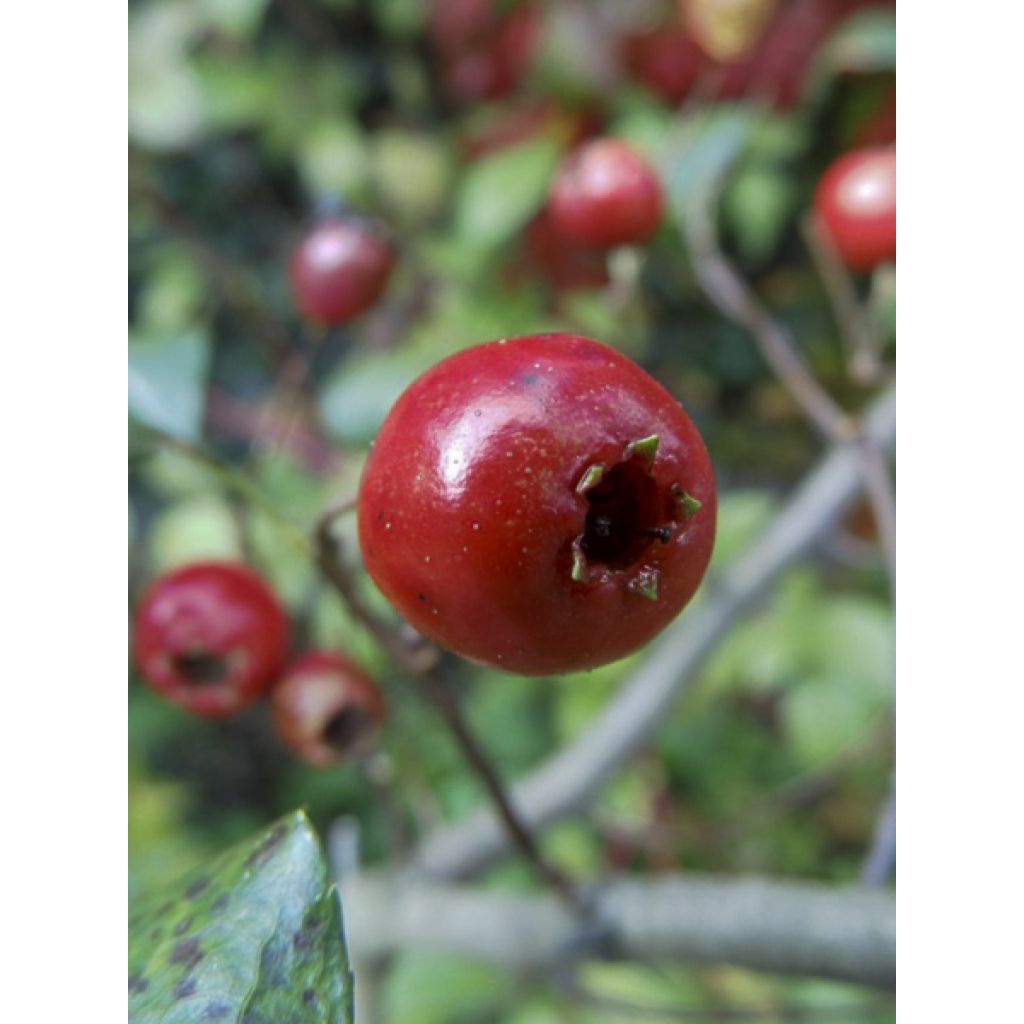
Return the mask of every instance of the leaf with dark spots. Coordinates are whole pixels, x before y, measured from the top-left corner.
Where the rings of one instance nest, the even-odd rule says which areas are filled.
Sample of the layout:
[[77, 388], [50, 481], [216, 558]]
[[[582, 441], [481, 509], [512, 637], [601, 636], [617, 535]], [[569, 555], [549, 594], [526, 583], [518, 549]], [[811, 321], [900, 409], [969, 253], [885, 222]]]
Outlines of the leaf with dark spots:
[[[322, 850], [305, 816], [299, 811], [175, 884], [169, 891], [133, 905], [129, 933], [129, 1024], [194, 1024], [217, 1021], [256, 1024], [352, 1024], [352, 980], [345, 948], [338, 895], [330, 881]], [[154, 926], [164, 918], [170, 918], [162, 929]]]

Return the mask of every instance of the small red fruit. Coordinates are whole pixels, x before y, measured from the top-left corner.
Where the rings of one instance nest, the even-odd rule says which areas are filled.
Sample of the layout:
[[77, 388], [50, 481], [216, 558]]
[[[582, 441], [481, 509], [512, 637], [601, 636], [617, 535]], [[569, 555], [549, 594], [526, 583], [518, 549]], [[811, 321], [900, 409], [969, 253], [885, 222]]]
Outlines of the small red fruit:
[[289, 267], [291, 284], [296, 303], [303, 316], [316, 323], [331, 326], [347, 323], [374, 305], [386, 286], [395, 262], [394, 248], [381, 232], [369, 223], [355, 217], [336, 217], [322, 221], [307, 234], [293, 252]]
[[627, 244], [643, 244], [654, 234], [661, 222], [664, 205], [661, 184], [655, 171], [647, 161], [618, 139], [604, 138], [587, 143], [570, 156], [558, 171], [552, 188], [549, 205], [554, 224], [566, 236], [587, 245], [609, 248]]
[[716, 495], [711, 465], [698, 432], [676, 400], [653, 378], [615, 350], [590, 339], [568, 334], [545, 334], [486, 343], [447, 358], [415, 381], [397, 401], [384, 423], [364, 469], [359, 496], [359, 538], [366, 568], [383, 593], [414, 628], [447, 648], [473, 660], [525, 675], [544, 675], [594, 667], [630, 654], [664, 628], [693, 596], [707, 567], [714, 539]]
[[839, 158], [828, 169], [819, 183], [814, 200], [815, 217], [835, 247], [840, 257], [849, 268], [856, 271], [868, 270], [881, 263], [895, 261], [896, 255], [896, 146], [854, 151]]
[[271, 698], [274, 725], [282, 741], [304, 760], [317, 767], [326, 767], [365, 749], [385, 715], [384, 703], [377, 684], [356, 664], [341, 654], [324, 651], [309, 651], [296, 660], [274, 688]]
[[628, 36], [622, 40], [621, 51], [623, 62], [632, 78], [648, 87], [669, 103], [676, 104], [687, 96], [707, 62], [703, 54], [689, 33], [679, 28], [665, 26], [654, 30]]
[[281, 603], [265, 582], [250, 570], [238, 564], [210, 562], [191, 565], [160, 576], [147, 590], [136, 612], [134, 627], [135, 661], [142, 676], [157, 691], [189, 711], [207, 717], [225, 717], [242, 710], [268, 688], [283, 664], [288, 640], [288, 623]]

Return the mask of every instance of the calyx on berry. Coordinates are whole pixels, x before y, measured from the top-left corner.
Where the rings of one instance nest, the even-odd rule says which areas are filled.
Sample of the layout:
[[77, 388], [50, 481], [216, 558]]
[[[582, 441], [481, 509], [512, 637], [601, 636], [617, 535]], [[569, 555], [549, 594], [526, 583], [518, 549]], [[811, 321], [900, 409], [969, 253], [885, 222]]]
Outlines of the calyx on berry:
[[373, 679], [352, 660], [337, 652], [315, 650], [307, 652], [292, 664], [272, 692], [271, 699], [274, 726], [283, 742], [305, 761], [316, 767], [326, 767], [367, 750], [385, 716], [385, 705], [380, 691]]

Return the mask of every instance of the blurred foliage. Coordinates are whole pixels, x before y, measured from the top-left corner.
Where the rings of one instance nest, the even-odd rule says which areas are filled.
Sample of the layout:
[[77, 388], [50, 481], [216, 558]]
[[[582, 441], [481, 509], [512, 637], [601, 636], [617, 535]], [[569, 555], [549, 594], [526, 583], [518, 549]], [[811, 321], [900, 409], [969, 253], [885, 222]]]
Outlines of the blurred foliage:
[[[392, 713], [374, 756], [328, 772], [314, 772], [279, 747], [262, 706], [223, 723], [191, 719], [133, 679], [129, 697], [131, 890], [182, 871], [297, 804], [322, 828], [342, 814], [360, 822], [363, 856], [371, 864], [399, 856], [406, 838], [478, 805], [482, 795], [444, 730], [320, 583], [299, 538], [331, 500], [354, 493], [365, 452], [392, 401], [422, 369], [486, 338], [567, 329], [601, 337], [650, 369], [684, 404], [709, 444], [722, 494], [715, 570], [736, 559], [820, 451], [820, 445], [743, 332], [718, 318], [700, 295], [677, 229], [669, 223], [643, 252], [614, 254], [605, 286], [576, 282], [532, 255], [528, 237], [559, 156], [586, 133], [623, 136], [659, 166], [677, 212], [728, 167], [719, 213], [723, 243], [766, 302], [794, 332], [820, 380], [852, 409], [870, 396], [846, 371], [832, 313], [797, 230], [820, 172], [839, 151], [882, 131], [894, 91], [894, 19], [888, 5], [833, 0], [844, 13], [814, 48], [796, 101], [766, 105], [762, 88], [725, 98], [709, 87], [677, 108], [618, 65], [616, 36], [651, 30], [650, 13], [670, 18], [673, 4], [539, 3], [533, 61], [503, 92], [468, 96], [453, 87], [426, 0], [141, 0], [130, 5], [130, 249], [131, 581], [134, 595], [156, 573], [201, 557], [245, 558], [270, 579], [290, 608], [297, 647], [316, 643], [346, 650], [379, 676]], [[849, 881], [857, 869], [888, 780], [893, 650], [890, 607], [874, 539], [847, 523], [837, 544], [788, 574], [758, 612], [742, 622], [706, 667], [692, 697], [667, 716], [650, 745], [609, 784], [587, 819], [564, 822], [543, 838], [548, 854], [571, 871], [744, 870]], [[523, 773], [584, 728], [643, 655], [586, 674], [551, 680], [521, 680], [453, 661], [473, 724], [505, 776]], [[381, 304], [352, 325], [325, 332], [300, 323], [287, 293], [286, 256], [306, 224], [337, 210], [351, 210], [386, 223], [400, 246], [399, 266]], [[619, 1021], [622, 1015], [568, 993], [523, 985], [487, 967], [443, 957], [399, 956], [385, 984], [386, 1019], [400, 1023]], [[594, 965], [583, 981], [604, 1000], [712, 1008], [836, 1005], [849, 996], [842, 986], [773, 981], [736, 971]], [[888, 338], [894, 333], [895, 277], [885, 268], [857, 287]], [[533, 885], [519, 864], [494, 870], [491, 885]], [[234, 478], [195, 455], [193, 445], [233, 466]], [[382, 597], [363, 579], [365, 598], [386, 613]]]

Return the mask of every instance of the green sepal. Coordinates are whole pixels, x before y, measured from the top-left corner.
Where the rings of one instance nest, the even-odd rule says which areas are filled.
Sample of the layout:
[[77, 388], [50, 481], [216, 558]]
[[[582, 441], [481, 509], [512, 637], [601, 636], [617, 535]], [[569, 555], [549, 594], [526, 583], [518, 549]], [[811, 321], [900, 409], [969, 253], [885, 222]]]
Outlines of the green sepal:
[[635, 459], [649, 469], [653, 466], [657, 453], [660, 440], [658, 434], [653, 434], [647, 437], [631, 442], [625, 448], [624, 456], [626, 460]]
[[684, 520], [690, 519], [702, 507], [703, 503], [698, 499], [689, 494], [676, 484], [672, 489], [673, 497], [675, 501], [676, 507]]
[[572, 562], [571, 577], [574, 582], [586, 582], [589, 577], [589, 566], [585, 555], [578, 540], [572, 545]]
[[585, 494], [599, 483], [603, 477], [606, 469], [605, 465], [601, 463], [596, 463], [589, 466], [585, 471], [575, 489], [577, 494], [581, 496]]

